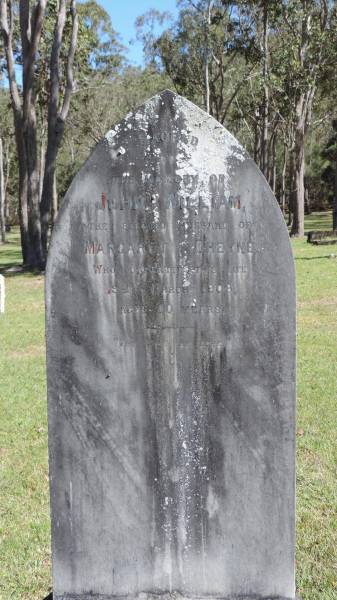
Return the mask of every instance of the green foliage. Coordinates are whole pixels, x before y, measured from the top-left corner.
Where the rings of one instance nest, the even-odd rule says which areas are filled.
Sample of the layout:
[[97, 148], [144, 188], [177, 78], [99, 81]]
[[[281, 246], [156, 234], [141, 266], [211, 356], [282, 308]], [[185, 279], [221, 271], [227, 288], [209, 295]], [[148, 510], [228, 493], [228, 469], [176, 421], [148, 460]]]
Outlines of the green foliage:
[[102, 6], [94, 0], [88, 0], [87, 2], [78, 4], [78, 13], [80, 17], [79, 40], [77, 59], [80, 77], [100, 74], [110, 76], [122, 66], [123, 62], [123, 58], [122, 53], [126, 50], [119, 41], [118, 36], [112, 25], [110, 16]]
[[6, 88], [0, 88], [0, 137], [2, 138], [4, 151], [4, 170], [5, 180], [7, 183], [7, 188], [6, 192], [9, 204], [10, 210], [9, 222], [15, 221], [18, 215], [17, 182], [15, 175], [18, 169], [16, 152], [15, 139], [12, 114], [10, 108], [10, 99], [8, 91]]
[[[75, 57], [75, 78], [77, 88], [90, 84], [91, 77], [114, 75], [123, 64], [123, 46], [119, 43], [117, 34], [113, 28], [109, 14], [94, 0], [77, 4], [77, 10], [79, 17], [79, 24], [78, 39]], [[40, 45], [39, 59], [37, 63], [36, 76], [36, 87], [39, 99], [40, 108], [42, 115], [46, 110], [46, 105], [49, 97], [50, 75], [50, 60], [57, 14], [57, 0], [49, 0], [46, 13]], [[62, 97], [66, 82], [66, 68], [72, 28], [70, 11], [68, 6], [67, 18], [65, 26], [63, 43], [61, 47], [60, 59], [62, 66], [60, 86]]]
[[[217, 0], [212, 4], [212, 10], [208, 16], [208, 2], [204, 0], [193, 4], [187, 0], [179, 3], [181, 8], [177, 21], [170, 26], [161, 34], [156, 36], [156, 26], [162, 26], [168, 19], [167, 15], [152, 10], [137, 19], [138, 39], [143, 41], [144, 52], [148, 62], [158, 65], [165, 71], [172, 81], [177, 92], [185, 96], [201, 106], [205, 107], [205, 92], [204, 77], [206, 61], [209, 63], [209, 69], [211, 100], [211, 113], [222, 121], [226, 106], [235, 89], [247, 74], [248, 69], [238, 71], [231, 67], [235, 58], [244, 57], [249, 45], [248, 37], [236, 18], [231, 17], [227, 7], [221, 1]], [[242, 68], [245, 60], [241, 60]]]
[[[293, 150], [299, 94], [315, 79], [317, 88], [306, 145], [306, 182], [313, 207], [326, 207], [333, 199], [333, 160], [323, 149], [329, 138], [332, 120], [336, 117], [336, 63], [337, 53], [336, 1], [327, 3], [328, 11], [325, 16], [321, 9], [324, 3], [317, 0], [285, 0], [268, 4], [269, 56], [267, 75], [263, 78], [262, 17], [263, 2], [259, 0], [230, 2], [226, 0], [180, 0], [178, 17], [175, 22], [170, 14], [153, 9], [136, 20], [137, 38], [143, 42], [146, 64], [146, 69], [136, 69], [127, 65], [122, 47], [106, 10], [96, 0], [78, 1], [79, 31], [75, 70], [76, 84], [70, 116], [57, 165], [58, 192], [61, 200], [70, 181], [93, 146], [117, 120], [152, 94], [166, 87], [171, 87], [200, 106], [206, 108], [205, 70], [208, 63], [211, 114], [230, 129], [258, 162], [265, 82], [269, 89], [269, 156], [272, 151], [272, 136], [276, 135], [276, 191], [280, 190], [285, 146], [288, 150], [286, 183], [289, 197], [290, 181], [290, 154]], [[45, 140], [50, 79], [49, 64], [56, 12], [56, 0], [47, 2], [47, 9], [36, 72], [36, 91], [38, 95], [39, 139]], [[65, 71], [71, 31], [71, 20], [68, 12], [62, 49], [61, 99], [65, 84]], [[13, 158], [10, 185], [11, 202], [17, 205], [17, 166]], [[300, 48], [303, 24], [309, 16], [305, 56], [302, 61]], [[20, 65], [20, 41], [16, 36], [15, 54]], [[14, 2], [14, 16], [17, 21], [17, 2]], [[322, 17], [326, 18], [326, 29], [322, 25]], [[0, 105], [0, 116], [4, 113]]]

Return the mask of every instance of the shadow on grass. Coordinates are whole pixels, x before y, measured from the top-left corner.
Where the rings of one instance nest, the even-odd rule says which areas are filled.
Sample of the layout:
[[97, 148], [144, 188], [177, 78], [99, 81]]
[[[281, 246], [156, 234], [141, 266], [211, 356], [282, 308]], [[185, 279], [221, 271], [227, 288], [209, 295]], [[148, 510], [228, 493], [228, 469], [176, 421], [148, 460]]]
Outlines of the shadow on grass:
[[8, 242], [0, 247], [0, 274], [1, 274], [7, 277], [12, 277], [26, 273], [33, 276], [41, 274], [41, 271], [37, 269], [30, 269], [23, 266], [22, 261], [22, 256], [21, 249], [15, 244], [11, 242]]
[[28, 268], [23, 265], [22, 253], [21, 250], [19, 237], [11, 233], [11, 238], [4, 244], [0, 244], [0, 274], [6, 276], [6, 278], [24, 274], [29, 274], [33, 276], [44, 274], [44, 270]]
[[[22, 253], [20, 248], [16, 242], [9, 241], [0, 246], [0, 274], [7, 275], [16, 274], [23, 271], [22, 263]], [[6, 272], [10, 269], [8, 273]]]
[[6, 278], [13, 277], [24, 274], [28, 274], [32, 276], [36, 276], [43, 275], [44, 271], [37, 269], [33, 270], [25, 267], [20, 263], [16, 263], [10, 262], [12, 263], [2, 264], [0, 262], [0, 274], [6, 277]]
[[295, 261], [306, 261], [317, 260], [328, 259], [333, 260], [331, 259], [335, 258], [330, 255], [326, 255], [324, 256], [306, 257], [295, 257]]

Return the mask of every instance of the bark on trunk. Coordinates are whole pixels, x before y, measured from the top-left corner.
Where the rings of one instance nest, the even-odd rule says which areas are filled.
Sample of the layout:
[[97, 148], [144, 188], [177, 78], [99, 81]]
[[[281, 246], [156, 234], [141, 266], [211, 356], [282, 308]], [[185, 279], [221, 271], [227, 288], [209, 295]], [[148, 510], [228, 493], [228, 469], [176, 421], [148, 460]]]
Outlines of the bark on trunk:
[[307, 186], [306, 179], [304, 182], [305, 191], [304, 192], [304, 211], [305, 215], [309, 215], [311, 213], [310, 206], [309, 190]]
[[46, 152], [44, 135], [42, 134], [40, 146], [40, 159], [39, 180], [39, 201], [41, 202], [42, 195], [43, 189], [44, 171], [45, 169], [45, 152]]
[[65, 123], [57, 119], [56, 122], [51, 122], [49, 126], [47, 150], [46, 153], [43, 189], [40, 207], [41, 223], [41, 239], [45, 257], [47, 253], [50, 207], [52, 206], [54, 183], [56, 168], [56, 160], [60, 144], [63, 136]]
[[281, 184], [281, 207], [283, 215], [285, 215], [286, 199], [286, 182], [287, 160], [287, 148], [286, 144], [284, 144], [283, 165], [282, 169]]
[[39, 205], [39, 175], [37, 155], [36, 125], [34, 115], [29, 115], [29, 121], [24, 129], [24, 139], [26, 151], [27, 163], [27, 189], [28, 219], [30, 244], [29, 255], [29, 266], [32, 268], [42, 268], [43, 264], [42, 258], [41, 235], [41, 229]]
[[254, 160], [256, 164], [261, 165], [260, 161], [261, 153], [260, 154], [261, 146], [261, 133], [259, 125], [259, 120], [260, 116], [259, 114], [259, 110], [256, 110], [255, 115], [254, 139]]
[[263, 1], [263, 34], [262, 43], [263, 61], [262, 72], [264, 96], [263, 98], [262, 111], [261, 152], [261, 169], [267, 179], [268, 177], [268, 141], [269, 119], [269, 96], [268, 73], [268, 5], [267, 1]]
[[57, 186], [57, 182], [56, 173], [54, 173], [53, 190], [52, 212], [52, 225], [54, 225], [57, 218], [58, 212], [58, 199]]
[[5, 191], [4, 168], [3, 145], [2, 138], [0, 138], [0, 237], [1, 243], [6, 243], [6, 231], [5, 210]]
[[289, 187], [288, 210], [289, 208], [288, 217], [288, 228], [292, 225], [294, 209], [296, 202], [296, 188], [295, 167], [295, 163], [294, 150], [292, 150], [290, 157], [289, 181]]
[[304, 149], [304, 143], [305, 139], [304, 132], [304, 127], [301, 126], [297, 129], [295, 139], [295, 193], [293, 198], [294, 202], [293, 211], [293, 219], [291, 231], [291, 236], [304, 237], [304, 196], [305, 192], [304, 183], [305, 154]]
[[276, 176], [276, 149], [277, 135], [276, 130], [274, 130], [271, 141], [271, 152], [269, 153], [268, 170], [268, 181], [273, 192], [276, 196], [276, 181], [277, 177]]
[[60, 58], [60, 52], [66, 19], [66, 4], [65, 0], [61, 0], [59, 5], [57, 21], [55, 25], [53, 46], [51, 57], [51, 88], [48, 112], [48, 135], [43, 186], [40, 208], [41, 230], [41, 237], [43, 258], [44, 264], [47, 256], [48, 238], [48, 234], [50, 211], [52, 204], [57, 155], [60, 147], [64, 132], [66, 119], [69, 111], [71, 95], [73, 90], [73, 67], [77, 43], [78, 27], [78, 19], [76, 9], [76, 0], [71, 0], [72, 32], [68, 53], [67, 70], [67, 82], [61, 109], [59, 108], [60, 92], [60, 75], [61, 71]]
[[335, 162], [335, 186], [334, 193], [333, 212], [333, 230], [337, 230], [337, 159]]
[[304, 215], [305, 193], [304, 177], [305, 173], [305, 135], [310, 122], [312, 105], [315, 89], [313, 87], [307, 90], [306, 94], [301, 94], [296, 105], [296, 123], [294, 148], [295, 162], [295, 178], [296, 192], [294, 196], [293, 217], [294, 215], [291, 232], [291, 236], [304, 237]]
[[209, 0], [207, 14], [206, 34], [205, 37], [205, 88], [206, 108], [206, 112], [210, 115], [210, 93], [209, 70], [209, 59], [210, 53], [208, 45], [209, 41], [208, 42], [209, 32], [209, 28], [211, 24], [211, 13], [213, 2], [213, 0]]
[[30, 239], [28, 223], [28, 213], [27, 190], [27, 175], [26, 154], [21, 132], [22, 127], [21, 120], [15, 119], [15, 125], [16, 141], [19, 169], [19, 215], [20, 231], [23, 265], [25, 266], [29, 266], [30, 254]]
[[5, 179], [5, 220], [6, 226], [7, 226], [10, 214], [9, 200], [9, 196], [7, 192], [10, 174], [10, 166], [11, 162], [10, 149], [10, 144], [8, 141], [7, 143], [5, 155], [6, 172]]

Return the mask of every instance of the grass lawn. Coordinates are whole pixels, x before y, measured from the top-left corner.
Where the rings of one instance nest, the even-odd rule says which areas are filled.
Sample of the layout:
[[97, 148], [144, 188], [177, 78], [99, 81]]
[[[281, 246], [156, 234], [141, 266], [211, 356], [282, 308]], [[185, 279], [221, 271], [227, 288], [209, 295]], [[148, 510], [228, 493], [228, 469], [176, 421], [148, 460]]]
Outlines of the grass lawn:
[[[47, 427], [44, 328], [43, 277], [26, 273], [6, 272], [6, 314], [0, 317], [0, 455], [1, 459], [0, 500], [1, 519], [0, 527], [0, 600], [43, 600], [51, 590], [49, 504], [47, 448]], [[337, 246], [312, 246], [301, 240], [293, 240], [297, 272], [298, 308], [298, 388], [297, 459], [297, 588], [302, 600], [337, 600], [336, 571], [337, 524], [336, 519], [337, 493], [336, 487], [337, 361], [337, 259], [330, 256], [337, 253]], [[19, 237], [16, 231], [9, 236], [9, 243], [0, 248], [0, 269], [20, 263]], [[331, 213], [316, 213], [306, 219], [306, 230], [331, 228]]]

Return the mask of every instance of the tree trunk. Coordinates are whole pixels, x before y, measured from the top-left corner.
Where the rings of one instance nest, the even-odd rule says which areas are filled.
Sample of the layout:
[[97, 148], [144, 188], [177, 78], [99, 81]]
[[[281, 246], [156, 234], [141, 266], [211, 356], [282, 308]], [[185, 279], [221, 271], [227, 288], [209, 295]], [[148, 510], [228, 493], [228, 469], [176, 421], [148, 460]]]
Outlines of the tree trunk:
[[15, 120], [15, 128], [16, 142], [19, 170], [19, 216], [20, 230], [22, 254], [23, 262], [24, 266], [29, 266], [30, 252], [30, 240], [28, 222], [27, 182], [27, 169], [25, 152], [25, 148], [21, 134], [22, 128], [21, 120], [16, 117]]
[[295, 187], [293, 214], [293, 221], [291, 231], [291, 236], [304, 237], [304, 212], [305, 190], [304, 182], [305, 166], [305, 139], [306, 125], [309, 121], [309, 111], [310, 113], [309, 99], [311, 94], [308, 93], [306, 97], [302, 94], [299, 98], [296, 107], [296, 114], [297, 120], [295, 132], [294, 155]]
[[305, 189], [304, 194], [304, 211], [305, 215], [309, 215], [311, 212], [310, 207], [309, 188], [308, 190], [306, 179], [304, 182]]
[[209, 115], [210, 113], [210, 98], [209, 77], [209, 63], [208, 54], [208, 50], [206, 47], [205, 71], [205, 89], [206, 107], [206, 111]]
[[6, 243], [6, 232], [5, 211], [5, 191], [4, 168], [3, 144], [1, 136], [0, 139], [0, 239], [1, 243]]
[[40, 207], [41, 221], [41, 232], [42, 246], [44, 250], [45, 259], [47, 254], [49, 221], [50, 213], [50, 209], [52, 205], [56, 167], [56, 159], [63, 136], [65, 124], [59, 119], [55, 119], [57, 120], [49, 123], [48, 139], [45, 163], [45, 167], [43, 189]]
[[256, 164], [260, 165], [261, 149], [261, 133], [259, 123], [260, 114], [258, 108], [255, 112], [255, 116], [254, 137], [254, 160]]
[[35, 91], [36, 61], [38, 54], [47, 0], [39, 0], [31, 7], [29, 1], [19, 1], [18, 6], [18, 12], [21, 43], [22, 79], [22, 84], [20, 92], [16, 81], [15, 60], [13, 47], [16, 42], [13, 30], [14, 21], [13, 14], [13, 4], [11, 0], [0, 0], [0, 11], [1, 29], [6, 58], [7, 71], [14, 118], [16, 143], [19, 165], [19, 212], [23, 262], [28, 268], [40, 268], [42, 260], [39, 203], [38, 169], [36, 133]]
[[280, 202], [283, 215], [285, 216], [286, 194], [286, 181], [287, 159], [287, 148], [286, 144], [284, 144], [283, 165], [282, 169], [281, 184], [281, 195], [280, 193], [281, 199], [280, 197], [281, 202]]
[[292, 226], [294, 212], [294, 208], [296, 203], [296, 189], [295, 166], [295, 162], [294, 151], [293, 149], [290, 156], [289, 179], [289, 190], [288, 207], [289, 211], [288, 216], [288, 227]]
[[46, 153], [44, 135], [43, 133], [41, 137], [40, 150], [40, 159], [39, 180], [39, 201], [41, 202], [42, 195], [43, 189], [44, 171], [45, 169], [45, 151]]
[[39, 205], [39, 175], [37, 155], [37, 148], [36, 125], [35, 115], [29, 114], [29, 122], [24, 130], [24, 141], [26, 150], [27, 164], [27, 189], [28, 217], [29, 235], [30, 243], [28, 263], [30, 268], [42, 268], [43, 263], [42, 259], [41, 236], [41, 229]]
[[335, 162], [335, 187], [334, 192], [333, 211], [333, 230], [337, 230], [337, 159]]
[[262, 67], [263, 89], [262, 119], [261, 130], [261, 169], [267, 179], [268, 176], [267, 172], [268, 170], [268, 140], [269, 118], [269, 96], [268, 73], [268, 34], [269, 36], [268, 27], [268, 2], [265, 0], [263, 2], [263, 34], [262, 43], [263, 63]]
[[9, 196], [7, 192], [9, 179], [10, 175], [10, 166], [11, 162], [10, 149], [10, 144], [8, 141], [7, 143], [5, 155], [6, 172], [5, 181], [5, 220], [6, 226], [7, 226], [10, 214], [9, 201]]
[[51, 85], [48, 112], [48, 137], [45, 164], [43, 188], [40, 206], [41, 232], [42, 249], [44, 265], [47, 257], [48, 234], [50, 210], [52, 205], [53, 194], [57, 155], [60, 147], [64, 132], [66, 119], [68, 115], [70, 105], [70, 101], [74, 83], [73, 78], [73, 67], [77, 43], [78, 27], [78, 18], [76, 10], [76, 0], [71, 0], [70, 6], [70, 10], [72, 18], [72, 26], [71, 39], [68, 51], [67, 70], [67, 82], [62, 105], [60, 109], [60, 78], [61, 74], [60, 53], [66, 19], [66, 4], [65, 0], [61, 0], [58, 7], [58, 14], [55, 26], [50, 68], [51, 74]]
[[304, 171], [305, 163], [304, 140], [304, 130], [301, 126], [296, 132], [295, 139], [295, 150], [294, 148], [295, 156], [295, 193], [293, 197], [294, 202], [293, 211], [293, 221], [291, 231], [291, 236], [304, 237], [304, 195], [305, 191], [304, 184]]
[[276, 150], [277, 134], [275, 129], [272, 135], [271, 144], [271, 152], [269, 153], [268, 168], [268, 181], [273, 192], [276, 196]]
[[209, 72], [209, 58], [210, 54], [209, 47], [209, 28], [211, 24], [211, 13], [213, 2], [213, 0], [209, 0], [208, 4], [207, 17], [206, 25], [205, 46], [205, 90], [206, 108], [206, 112], [210, 115], [210, 93]]
[[54, 225], [57, 218], [58, 212], [58, 202], [57, 183], [56, 172], [54, 173], [53, 190], [52, 210], [52, 225]]

